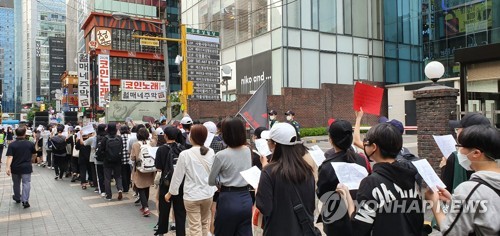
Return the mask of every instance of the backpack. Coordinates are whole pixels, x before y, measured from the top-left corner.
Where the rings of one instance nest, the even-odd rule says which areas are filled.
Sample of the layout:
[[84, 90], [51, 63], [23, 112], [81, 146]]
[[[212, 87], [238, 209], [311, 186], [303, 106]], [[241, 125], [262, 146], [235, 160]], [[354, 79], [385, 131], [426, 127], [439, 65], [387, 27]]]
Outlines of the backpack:
[[176, 143], [172, 145], [169, 145], [170, 148], [166, 159], [167, 165], [164, 166], [169, 168], [165, 168], [162, 173], [166, 173], [162, 179], [162, 183], [168, 190], [173, 175], [174, 169], [177, 163], [178, 159], [180, 153], [185, 150], [184, 146], [178, 143]]
[[148, 141], [146, 144], [140, 143], [140, 150], [137, 158], [138, 162], [136, 163], [136, 167], [139, 172], [144, 173], [152, 173], [156, 171], [155, 162], [155, 157], [151, 156], [148, 149], [152, 147]]
[[58, 156], [66, 156], [66, 143], [65, 139], [61, 136], [57, 135], [50, 139], [50, 144], [48, 145], [52, 146], [53, 155], [54, 154]]
[[120, 163], [122, 158], [123, 144], [121, 137], [114, 135], [112, 136], [106, 136], [105, 145], [105, 157], [104, 161], [108, 163]]
[[96, 146], [95, 159], [98, 161], [103, 162], [104, 160], [105, 152], [100, 147], [101, 143], [104, 138], [104, 136], [97, 136], [96, 139]]

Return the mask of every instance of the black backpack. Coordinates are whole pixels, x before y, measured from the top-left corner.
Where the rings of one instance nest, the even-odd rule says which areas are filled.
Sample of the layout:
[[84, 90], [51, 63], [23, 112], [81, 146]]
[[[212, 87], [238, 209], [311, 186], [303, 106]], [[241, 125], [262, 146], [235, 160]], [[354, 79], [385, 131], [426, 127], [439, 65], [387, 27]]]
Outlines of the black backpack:
[[57, 136], [52, 137], [49, 142], [52, 147], [53, 154], [57, 155], [58, 156], [66, 156], [66, 143], [65, 139], [61, 136], [57, 135]]
[[121, 162], [122, 158], [123, 144], [121, 137], [114, 135], [112, 136], [106, 136], [105, 145], [105, 161], [108, 163], [117, 163]]
[[96, 137], [96, 146], [95, 159], [98, 161], [103, 162], [104, 160], [105, 152], [104, 150], [99, 147], [101, 147], [101, 143], [104, 139], [106, 137], [99, 135], [97, 136]]
[[167, 160], [166, 158], [167, 165], [165, 165], [165, 169], [161, 172], [166, 173], [162, 179], [163, 184], [168, 190], [173, 175], [174, 169], [174, 165], [176, 165], [178, 160], [179, 154], [186, 149], [184, 146], [178, 143], [175, 143], [171, 145], [165, 144], [170, 147], [170, 149], [167, 155]]

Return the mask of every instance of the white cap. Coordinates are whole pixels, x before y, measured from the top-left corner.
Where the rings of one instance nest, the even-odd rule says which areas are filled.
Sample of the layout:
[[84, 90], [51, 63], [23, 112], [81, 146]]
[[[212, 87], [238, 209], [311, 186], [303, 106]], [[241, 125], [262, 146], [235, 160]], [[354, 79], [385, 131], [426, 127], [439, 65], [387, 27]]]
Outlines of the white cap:
[[284, 145], [294, 145], [301, 142], [297, 142], [297, 134], [295, 128], [291, 125], [287, 123], [276, 123], [278, 124], [274, 124], [271, 130], [267, 131], [267, 130], [262, 132], [261, 134], [261, 138], [266, 139], [270, 139], [276, 142], [277, 143]]
[[82, 129], [81, 126], [77, 126], [73, 129], [77, 130], [81, 130]]
[[155, 130], [155, 134], [158, 135], [164, 135], [164, 132], [162, 128], [160, 127], [159, 127]]
[[181, 124], [193, 124], [193, 123], [192, 119], [188, 116], [184, 117], [181, 119]]
[[216, 134], [217, 132], [217, 128], [215, 123], [211, 121], [208, 121], [203, 124], [207, 129], [209, 133]]

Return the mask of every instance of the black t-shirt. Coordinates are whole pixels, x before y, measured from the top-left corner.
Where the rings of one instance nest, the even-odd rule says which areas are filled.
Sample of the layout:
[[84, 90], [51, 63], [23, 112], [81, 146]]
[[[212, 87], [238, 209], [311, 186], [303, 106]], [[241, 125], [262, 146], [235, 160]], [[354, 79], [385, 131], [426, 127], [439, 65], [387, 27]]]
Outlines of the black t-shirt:
[[11, 165], [11, 172], [14, 174], [28, 174], [32, 173], [32, 154], [36, 154], [35, 145], [31, 142], [27, 140], [22, 139], [18, 139], [9, 145], [7, 151], [7, 156], [11, 156], [13, 157]]

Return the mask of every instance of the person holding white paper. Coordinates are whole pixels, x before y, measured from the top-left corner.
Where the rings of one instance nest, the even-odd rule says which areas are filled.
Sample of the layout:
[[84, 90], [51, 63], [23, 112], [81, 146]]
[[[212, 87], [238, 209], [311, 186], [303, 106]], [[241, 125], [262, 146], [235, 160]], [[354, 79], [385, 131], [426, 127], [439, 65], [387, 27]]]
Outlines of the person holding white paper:
[[[425, 197], [431, 204], [432, 210], [443, 235], [500, 235], [500, 229], [499, 219], [500, 209], [500, 152], [498, 148], [500, 145], [500, 132], [492, 126], [476, 125], [463, 129], [458, 137], [458, 146], [457, 160], [464, 169], [477, 171], [471, 177], [471, 179], [460, 184], [454, 191], [453, 196], [445, 189], [441, 188], [437, 191], [427, 190]], [[440, 208], [438, 200], [451, 201], [449, 213], [446, 216]]]
[[[318, 197], [323, 203], [326, 206], [333, 203], [327, 201], [336, 200], [330, 196], [333, 192], [335, 194], [339, 180], [331, 164], [333, 162], [355, 163], [367, 169], [367, 163], [364, 158], [360, 156], [351, 149], [351, 145], [353, 141], [353, 128], [350, 122], [343, 120], [337, 120], [330, 125], [328, 133], [329, 133], [329, 141], [334, 151], [325, 153], [326, 158], [320, 166], [318, 172], [318, 179], [316, 193]], [[334, 212], [329, 211], [328, 207], [324, 207], [321, 212], [319, 220], [323, 222], [323, 231], [328, 235], [351, 235], [353, 234], [350, 222], [350, 218], [346, 211], [344, 215], [341, 219], [335, 221], [330, 218]], [[356, 196], [356, 190], [351, 190], [351, 196]]]
[[373, 168], [373, 173], [361, 181], [356, 197], [356, 199], [359, 204], [359, 209], [354, 209], [354, 203], [347, 187], [341, 187], [339, 190], [343, 198], [347, 199], [349, 216], [354, 214], [352, 222], [353, 235], [370, 235], [374, 236], [397, 235], [421, 235], [423, 227], [425, 209], [423, 209], [422, 197], [416, 179], [417, 171], [396, 160], [397, 157], [402, 148], [403, 141], [401, 132], [393, 125], [389, 123], [379, 123], [371, 128], [368, 132], [363, 143], [364, 151], [366, 156], [376, 162]]

